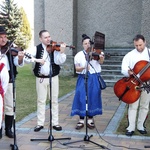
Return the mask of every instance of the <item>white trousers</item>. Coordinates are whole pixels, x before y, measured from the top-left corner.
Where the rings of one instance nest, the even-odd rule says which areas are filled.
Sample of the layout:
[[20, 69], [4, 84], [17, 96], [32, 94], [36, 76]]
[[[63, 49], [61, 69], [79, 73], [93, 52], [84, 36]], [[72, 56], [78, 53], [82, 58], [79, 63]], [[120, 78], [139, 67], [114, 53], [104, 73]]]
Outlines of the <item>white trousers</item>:
[[4, 110], [6, 115], [13, 116], [14, 115], [13, 108], [13, 85], [14, 84], [10, 83], [9, 82], [7, 90], [4, 97]]
[[[49, 101], [50, 99], [50, 79], [48, 78], [36, 78], [36, 82], [37, 98], [37, 125], [39, 125], [44, 126], [45, 118], [45, 111], [47, 97]], [[52, 123], [53, 125], [57, 125], [59, 124], [58, 111], [58, 101], [59, 85], [59, 80], [58, 75], [53, 77], [52, 76], [51, 89], [51, 102], [52, 106], [51, 104], [52, 116]]]
[[1, 94], [0, 95], [0, 128], [1, 130], [3, 119], [3, 100]]
[[150, 94], [146, 94], [148, 93], [146, 91], [142, 91], [140, 98], [135, 102], [133, 104], [129, 104], [128, 112], [128, 116], [129, 126], [127, 128], [128, 131], [135, 131], [136, 123], [136, 119], [138, 107], [139, 105], [139, 110], [137, 120], [137, 129], [140, 130], [144, 130], [144, 123], [146, 119], [149, 109], [150, 98]]

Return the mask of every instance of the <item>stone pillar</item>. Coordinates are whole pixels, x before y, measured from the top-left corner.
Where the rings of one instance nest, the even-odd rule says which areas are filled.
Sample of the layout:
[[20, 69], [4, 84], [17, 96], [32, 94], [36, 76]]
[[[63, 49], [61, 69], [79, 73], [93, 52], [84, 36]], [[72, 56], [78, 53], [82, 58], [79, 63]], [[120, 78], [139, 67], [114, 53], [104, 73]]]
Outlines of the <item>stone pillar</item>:
[[38, 0], [34, 1], [34, 41], [35, 45], [39, 44], [39, 35], [38, 35], [40, 30], [44, 29], [44, 25], [45, 21], [43, 20], [45, 20], [44, 11], [44, 1], [42, 0]]
[[142, 33], [145, 37], [147, 42], [147, 46], [150, 47], [150, 1], [148, 0], [143, 0], [142, 3], [143, 1], [142, 10], [142, 14], [141, 29], [141, 35]]
[[[45, 20], [45, 25], [44, 23], [45, 29], [47, 29], [49, 31], [53, 41], [60, 42], [64, 42], [68, 45], [73, 45], [74, 41], [74, 39], [72, 39], [76, 36], [73, 35], [75, 31], [74, 22], [74, 0], [52, 0], [44, 0], [44, 8], [45, 8], [44, 12]], [[73, 50], [68, 48], [66, 48], [67, 59], [65, 64], [63, 64], [63, 66], [61, 70], [61, 73], [65, 75], [66, 74], [73, 74], [74, 70], [73, 57]]]

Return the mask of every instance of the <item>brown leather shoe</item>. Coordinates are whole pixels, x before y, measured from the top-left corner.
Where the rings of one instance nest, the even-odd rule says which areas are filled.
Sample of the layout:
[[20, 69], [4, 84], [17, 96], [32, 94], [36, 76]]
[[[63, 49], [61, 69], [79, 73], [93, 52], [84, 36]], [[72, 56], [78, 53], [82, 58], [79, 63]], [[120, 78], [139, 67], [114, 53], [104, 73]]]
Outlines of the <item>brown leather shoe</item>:
[[84, 124], [80, 122], [78, 122], [75, 129], [78, 130], [82, 129], [84, 126]]
[[94, 123], [92, 121], [91, 123], [87, 123], [87, 127], [90, 129], [94, 129], [95, 127]]

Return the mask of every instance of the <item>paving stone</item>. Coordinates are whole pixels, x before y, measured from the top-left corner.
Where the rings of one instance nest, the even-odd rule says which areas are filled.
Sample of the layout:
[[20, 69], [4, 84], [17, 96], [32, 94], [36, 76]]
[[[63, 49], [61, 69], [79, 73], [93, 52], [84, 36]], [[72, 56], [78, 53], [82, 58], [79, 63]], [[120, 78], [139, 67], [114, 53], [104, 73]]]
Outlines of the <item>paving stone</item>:
[[[150, 149], [150, 148], [143, 148], [146, 146], [150, 146], [150, 137], [133, 135], [132, 137], [128, 137], [124, 135], [119, 135], [115, 134], [116, 129], [123, 114], [125, 110], [126, 104], [119, 101], [116, 97], [113, 92], [113, 87], [108, 87], [102, 92], [103, 104], [103, 114], [94, 117], [96, 127], [93, 131], [85, 127], [79, 131], [75, 129], [76, 124], [78, 121], [78, 116], [71, 117], [70, 114], [73, 99], [74, 95], [74, 92], [69, 93], [63, 97], [59, 99], [59, 108], [60, 112], [59, 114], [60, 124], [63, 128], [63, 130], [59, 132], [52, 129], [52, 135], [54, 138], [53, 142], [49, 140], [49, 111], [49, 105], [46, 106], [46, 118], [44, 128], [39, 132], [34, 132], [33, 129], [36, 125], [36, 111], [26, 117], [20, 121], [16, 123], [16, 140], [19, 150], [49, 150], [51, 146], [53, 150], [59, 150], [61, 149], [66, 150], [76, 150], [91, 149], [89, 150], [96, 149], [103, 149], [99, 146], [104, 146], [111, 150], [125, 150], [130, 148], [134, 148], [140, 150], [146, 149], [146, 150]], [[3, 129], [3, 137], [0, 141], [0, 150], [7, 150], [11, 149], [10, 144], [14, 144], [14, 140], [6, 137]], [[64, 143], [71, 142], [75, 141], [79, 141], [71, 144], [64, 145]], [[91, 141], [95, 142], [97, 144], [93, 144]], [[71, 140], [67, 139], [71, 137]], [[35, 140], [39, 138], [39, 141]], [[88, 138], [88, 141], [84, 140]]]

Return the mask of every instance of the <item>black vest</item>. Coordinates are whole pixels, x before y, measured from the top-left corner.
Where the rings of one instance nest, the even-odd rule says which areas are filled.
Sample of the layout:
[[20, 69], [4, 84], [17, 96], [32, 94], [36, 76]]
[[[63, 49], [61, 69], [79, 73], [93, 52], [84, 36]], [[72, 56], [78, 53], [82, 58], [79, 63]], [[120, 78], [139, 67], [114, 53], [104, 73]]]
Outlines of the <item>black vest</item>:
[[[52, 72], [52, 77], [58, 75], [60, 71], [60, 66], [54, 63], [54, 52], [52, 52], [50, 56], [51, 58], [50, 57], [51, 62]], [[33, 70], [34, 74], [36, 77], [49, 78], [49, 76], [46, 76], [40, 75], [41, 64], [39, 63], [35, 63], [35, 66]], [[43, 57], [44, 49], [43, 50], [42, 44], [38, 44], [40, 45], [37, 45], [37, 50], [36, 57], [37, 59], [41, 59]]]
[[[6, 57], [7, 56], [10, 69], [8, 72], [9, 74], [9, 83], [12, 83], [12, 74], [14, 78], [15, 80], [17, 73], [18, 75], [17, 69], [14, 63], [13, 59], [13, 55], [11, 54], [10, 53], [9, 49], [6, 53]], [[10, 45], [10, 41], [8, 41], [6, 45], [2, 47], [1, 51], [1, 53], [3, 48], [4, 50], [9, 48], [7, 47]]]
[[[17, 74], [18, 74], [16, 66], [14, 65], [14, 62], [13, 62], [13, 56], [11, 54], [9, 54], [9, 51], [6, 53], [6, 55], [8, 59], [9, 65], [10, 66], [10, 70], [9, 70], [9, 83], [12, 83], [12, 75], [14, 75], [14, 80], [15, 79]], [[11, 67], [12, 64], [12, 67]], [[13, 63], [11, 64], [11, 63]], [[13, 74], [12, 74], [13, 73]]]

